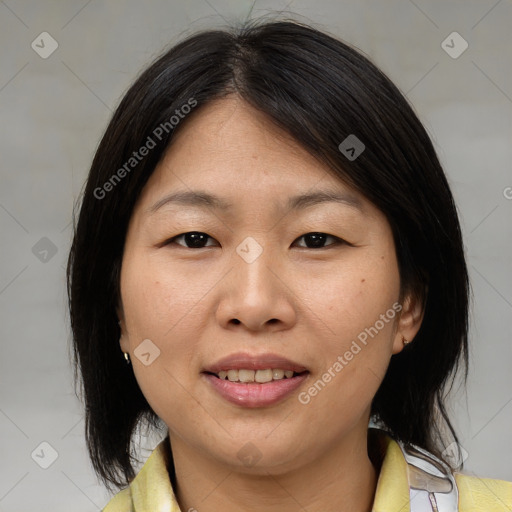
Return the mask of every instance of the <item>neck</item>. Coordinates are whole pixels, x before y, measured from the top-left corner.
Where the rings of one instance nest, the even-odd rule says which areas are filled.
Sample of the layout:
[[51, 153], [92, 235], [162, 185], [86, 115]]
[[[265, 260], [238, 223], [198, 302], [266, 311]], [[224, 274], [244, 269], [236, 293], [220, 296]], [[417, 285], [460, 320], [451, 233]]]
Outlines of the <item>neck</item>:
[[221, 510], [227, 512], [243, 510], [249, 512], [284, 512], [302, 510], [310, 512], [371, 512], [379, 473], [368, 456], [367, 431], [359, 429], [349, 433], [336, 447], [331, 446], [311, 462], [284, 471], [271, 467], [261, 467], [258, 473], [239, 472], [236, 467], [221, 464], [202, 454], [170, 435], [177, 481], [174, 491], [182, 511], [214, 512]]

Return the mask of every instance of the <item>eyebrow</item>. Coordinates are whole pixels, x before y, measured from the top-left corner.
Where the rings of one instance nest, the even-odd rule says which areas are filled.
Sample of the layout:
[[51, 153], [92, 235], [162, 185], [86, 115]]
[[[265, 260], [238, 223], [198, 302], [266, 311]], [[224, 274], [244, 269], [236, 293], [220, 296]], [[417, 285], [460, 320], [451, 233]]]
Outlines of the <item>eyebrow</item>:
[[[198, 190], [191, 190], [187, 191], [180, 191], [169, 194], [163, 197], [146, 210], [149, 214], [153, 214], [165, 205], [172, 204], [177, 204], [209, 209], [211, 208], [222, 211], [226, 211], [234, 207], [231, 203], [219, 197], [204, 191]], [[286, 212], [291, 211], [304, 210], [315, 205], [331, 202], [342, 204], [364, 212], [364, 208], [360, 199], [351, 194], [334, 190], [317, 190], [312, 192], [293, 196], [289, 198], [285, 207]]]

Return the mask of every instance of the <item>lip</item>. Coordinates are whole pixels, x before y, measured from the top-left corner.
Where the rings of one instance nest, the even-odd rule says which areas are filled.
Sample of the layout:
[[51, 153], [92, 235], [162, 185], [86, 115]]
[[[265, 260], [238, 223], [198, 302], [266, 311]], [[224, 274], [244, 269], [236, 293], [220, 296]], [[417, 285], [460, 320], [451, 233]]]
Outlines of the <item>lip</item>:
[[[305, 380], [309, 374], [307, 368], [296, 362], [282, 356], [271, 353], [256, 355], [244, 353], [234, 353], [208, 366], [201, 372], [202, 376], [219, 395], [229, 402], [242, 407], [251, 408], [271, 406], [283, 400], [296, 390]], [[219, 378], [216, 374], [222, 370], [226, 371], [232, 369], [247, 369], [254, 370], [275, 369], [290, 370], [299, 374], [289, 378], [285, 378], [264, 383], [249, 383], [233, 382]]]
[[290, 370], [300, 374], [308, 369], [296, 362], [279, 355], [271, 353], [256, 355], [252, 355], [245, 353], [234, 353], [204, 368], [203, 372], [217, 373], [223, 370], [238, 369], [265, 370], [263, 369], [277, 369]]
[[232, 382], [228, 380], [223, 380], [215, 375], [208, 373], [202, 373], [202, 375], [217, 393], [226, 400], [236, 405], [248, 408], [264, 407], [273, 405], [283, 400], [297, 389], [304, 381], [310, 373], [306, 372], [290, 378], [286, 378], [265, 383], [250, 383]]

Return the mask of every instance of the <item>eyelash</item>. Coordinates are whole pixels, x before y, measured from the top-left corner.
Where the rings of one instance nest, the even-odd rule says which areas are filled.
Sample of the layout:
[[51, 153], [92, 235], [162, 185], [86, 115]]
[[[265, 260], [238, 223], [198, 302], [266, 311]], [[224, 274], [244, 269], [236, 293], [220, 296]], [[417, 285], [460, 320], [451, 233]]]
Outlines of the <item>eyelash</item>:
[[[315, 248], [301, 246], [300, 248], [307, 249], [326, 249], [338, 245], [343, 244], [351, 246], [351, 244], [340, 238], [326, 233], [320, 232], [308, 232], [295, 240], [299, 240], [309, 235], [323, 235], [331, 238], [335, 240], [335, 242], [324, 247], [319, 247]], [[204, 232], [192, 231], [190, 232], [186, 232], [171, 238], [162, 244], [164, 246], [170, 245], [174, 243], [179, 246], [186, 249], [201, 249], [209, 247], [213, 246], [197, 247], [188, 247], [177, 243], [174, 241], [188, 234], [193, 234], [206, 235], [207, 238], [214, 239]]]

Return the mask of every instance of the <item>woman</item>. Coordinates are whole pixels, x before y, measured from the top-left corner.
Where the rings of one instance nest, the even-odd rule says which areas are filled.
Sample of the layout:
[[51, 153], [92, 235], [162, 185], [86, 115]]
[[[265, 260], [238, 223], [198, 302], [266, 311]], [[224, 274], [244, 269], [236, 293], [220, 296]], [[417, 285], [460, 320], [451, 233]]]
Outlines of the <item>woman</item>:
[[[170, 49], [140, 76], [121, 101], [97, 150], [85, 188], [68, 265], [68, 284], [77, 373], [81, 373], [86, 409], [86, 438], [93, 466], [107, 487], [124, 487], [105, 508], [106, 512], [251, 510], [284, 511], [511, 510], [512, 483], [463, 475], [453, 453], [458, 441], [444, 407], [445, 392], [458, 370], [467, 373], [468, 281], [460, 228], [453, 197], [428, 135], [401, 93], [371, 62], [349, 46], [306, 25], [284, 21], [251, 24], [234, 31], [208, 31], [196, 34]], [[131, 440], [135, 429], [144, 422], [166, 434], [137, 475], [132, 465]]]

